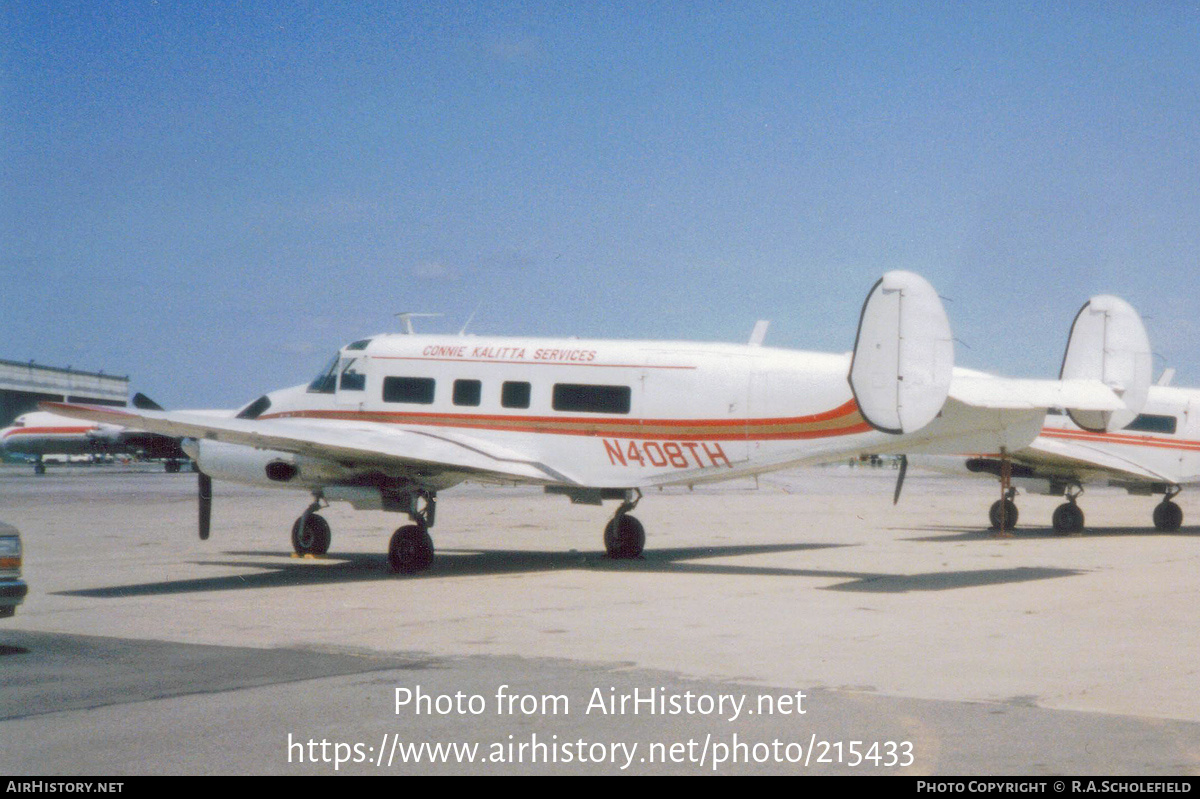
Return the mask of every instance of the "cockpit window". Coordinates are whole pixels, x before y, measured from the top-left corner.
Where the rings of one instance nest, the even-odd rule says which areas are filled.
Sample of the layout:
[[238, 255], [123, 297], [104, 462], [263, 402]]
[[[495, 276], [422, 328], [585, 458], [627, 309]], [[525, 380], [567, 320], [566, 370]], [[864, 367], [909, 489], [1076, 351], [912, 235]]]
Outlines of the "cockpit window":
[[309, 393], [335, 393], [337, 379], [339, 360], [339, 355], [335, 355], [328, 364], [309, 385], [307, 389]]
[[346, 346], [345, 350], [365, 350], [370, 343], [372, 339], [362, 339], [354, 342]]
[[264, 395], [248, 405], [238, 413], [236, 418], [243, 419], [258, 419], [271, 405], [270, 399]]
[[349, 390], [361, 391], [365, 389], [365, 374], [355, 371], [354, 366], [357, 359], [349, 358], [345, 358], [341, 360], [340, 375], [340, 390], [344, 391]]

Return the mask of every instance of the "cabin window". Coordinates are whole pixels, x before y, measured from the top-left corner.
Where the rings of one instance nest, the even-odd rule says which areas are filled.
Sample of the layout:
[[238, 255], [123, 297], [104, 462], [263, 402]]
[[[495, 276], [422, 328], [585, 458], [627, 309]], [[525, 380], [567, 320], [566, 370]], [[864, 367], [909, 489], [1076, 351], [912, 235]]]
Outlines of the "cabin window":
[[481, 381], [475, 380], [460, 379], [454, 381], [453, 388], [453, 404], [461, 406], [479, 406], [481, 403]]
[[353, 368], [357, 359], [342, 359], [341, 371], [339, 385], [340, 390], [344, 391], [348, 390], [361, 391], [365, 389], [366, 375], [358, 372]]
[[554, 384], [552, 406], [556, 411], [621, 414], [629, 414], [631, 405], [631, 388], [627, 386], [575, 384]]
[[502, 383], [501, 405], [506, 408], [528, 408], [530, 404], [531, 388], [529, 382], [521, 382], [510, 381]]
[[1177, 420], [1175, 416], [1163, 415], [1141, 414], [1135, 418], [1133, 422], [1126, 426], [1125, 430], [1167, 434], [1175, 434], [1177, 425]]
[[434, 400], [435, 382], [433, 378], [410, 377], [385, 377], [383, 383], [383, 400], [387, 402], [422, 404], [432, 404]]
[[307, 391], [310, 393], [334, 393], [336, 385], [337, 369], [339, 362], [339, 356], [335, 355], [329, 363], [309, 385]]

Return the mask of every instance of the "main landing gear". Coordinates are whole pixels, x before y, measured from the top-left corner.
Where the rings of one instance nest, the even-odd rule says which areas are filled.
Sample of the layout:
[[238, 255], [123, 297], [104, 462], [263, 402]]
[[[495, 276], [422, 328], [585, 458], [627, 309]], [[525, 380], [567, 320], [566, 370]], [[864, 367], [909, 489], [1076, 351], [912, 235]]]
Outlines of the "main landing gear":
[[402, 526], [396, 530], [390, 540], [388, 550], [388, 564], [392, 573], [413, 574], [426, 570], [432, 563], [434, 555], [434, 546], [428, 530], [434, 524], [436, 508], [436, 493], [423, 491], [412, 496], [408, 513], [414, 524]]
[[1173, 486], [1167, 490], [1165, 498], [1155, 508], [1153, 512], [1153, 521], [1157, 530], [1164, 532], [1176, 532], [1182, 527], [1183, 514], [1182, 510], [1172, 499], [1182, 490], [1177, 486]]
[[[426, 570], [431, 565], [434, 555], [434, 547], [428, 531], [435, 521], [436, 497], [434, 492], [421, 490], [405, 497], [408, 506], [388, 508], [405, 511], [414, 523], [398, 528], [390, 539], [387, 554], [389, 568], [392, 573], [413, 574]], [[329, 524], [317, 511], [328, 505], [321, 493], [315, 493], [313, 501], [292, 526], [292, 545], [297, 555], [322, 555], [328, 552], [331, 541], [331, 529]]]
[[613, 559], [633, 559], [639, 557], [644, 549], [645, 541], [644, 527], [639, 520], [628, 514], [636, 507], [642, 496], [641, 492], [635, 489], [636, 497], [626, 497], [604, 529], [604, 544], [607, 555]]
[[1052, 516], [1052, 523], [1054, 531], [1063, 535], [1074, 535], [1082, 532], [1084, 525], [1084, 514], [1077, 504], [1077, 498], [1082, 492], [1082, 486], [1075, 485], [1067, 488], [1064, 493], [1067, 502], [1057, 507]]
[[1010, 487], [1004, 492], [1004, 498], [993, 503], [989, 510], [989, 519], [992, 530], [1006, 532], [1011, 530], [1015, 527], [1019, 514], [1018, 509], [1013, 500], [1016, 494], [1016, 488]]
[[292, 540], [294, 551], [299, 555], [322, 555], [327, 552], [331, 542], [331, 529], [327, 521], [321, 516], [315, 512], [328, 504], [317, 494], [313, 502], [295, 522], [292, 528]]
[[[1063, 490], [1066, 502], [1058, 506], [1053, 513], [1052, 522], [1054, 531], [1061, 535], [1075, 535], [1081, 533], [1085, 524], [1085, 516], [1077, 501], [1083, 490], [1079, 484], [1065, 486]], [[1153, 509], [1153, 520], [1155, 528], [1162, 532], [1176, 532], [1182, 527], [1183, 511], [1173, 499], [1182, 491], [1178, 486], [1169, 486], [1166, 490], [1164, 499]], [[1001, 521], [1001, 501], [1008, 505], [1004, 513], [1007, 526], [1005, 530], [1011, 529], [1016, 522], [1018, 514], [1016, 506], [1012, 501], [1016, 489], [1010, 488], [1005, 494], [1005, 500], [994, 502], [989, 512], [992, 530], [999, 530]]]

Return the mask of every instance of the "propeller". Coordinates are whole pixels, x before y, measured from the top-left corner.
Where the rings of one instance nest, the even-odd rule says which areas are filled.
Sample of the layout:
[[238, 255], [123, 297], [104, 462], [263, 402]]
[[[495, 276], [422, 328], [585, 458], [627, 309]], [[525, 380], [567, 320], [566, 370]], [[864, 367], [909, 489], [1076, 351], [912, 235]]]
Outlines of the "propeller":
[[900, 497], [902, 488], [906, 474], [908, 462], [906, 455], [902, 454], [900, 457], [899, 471], [894, 494], [893, 504], [896, 505]]
[[202, 472], [198, 472], [199, 496], [199, 539], [204, 540], [209, 539], [210, 529], [212, 498], [212, 478]]

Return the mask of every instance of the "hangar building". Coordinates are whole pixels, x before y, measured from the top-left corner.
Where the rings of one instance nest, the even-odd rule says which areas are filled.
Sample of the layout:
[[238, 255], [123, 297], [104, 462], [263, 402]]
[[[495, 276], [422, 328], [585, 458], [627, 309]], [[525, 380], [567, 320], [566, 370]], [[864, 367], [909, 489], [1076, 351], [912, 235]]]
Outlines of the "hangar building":
[[32, 362], [17, 362], [0, 360], [0, 427], [8, 426], [16, 416], [36, 409], [37, 402], [45, 400], [121, 406], [127, 405], [130, 378], [39, 365]]

